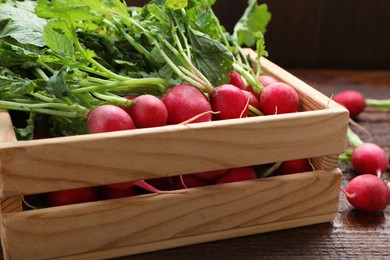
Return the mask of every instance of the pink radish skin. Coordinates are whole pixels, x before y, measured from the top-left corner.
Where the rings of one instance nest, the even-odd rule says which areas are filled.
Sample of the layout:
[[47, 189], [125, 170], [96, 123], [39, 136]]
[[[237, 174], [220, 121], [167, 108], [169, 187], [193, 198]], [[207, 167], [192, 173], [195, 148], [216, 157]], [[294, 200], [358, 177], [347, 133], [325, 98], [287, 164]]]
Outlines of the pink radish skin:
[[173, 188], [173, 182], [171, 178], [167, 177], [160, 177], [162, 178], [157, 178], [145, 180], [145, 182], [149, 184], [159, 190], [166, 190], [164, 191], [172, 190]]
[[89, 202], [98, 200], [98, 192], [96, 188], [92, 187], [87, 187], [83, 188], [79, 188], [63, 190], [51, 192], [46, 194], [46, 205], [50, 207], [66, 205], [81, 203]]
[[363, 211], [372, 212], [376, 212], [381, 211], [386, 208], [390, 201], [390, 189], [384, 181], [376, 176], [369, 174], [362, 174], [354, 178], [350, 181], [345, 189], [341, 188], [341, 191], [346, 195], [347, 199], [351, 205], [355, 208]]
[[113, 189], [116, 189], [121, 190], [130, 188], [134, 186], [140, 187], [141, 188], [152, 193], [163, 194], [168, 194], [173, 192], [171, 191], [160, 190], [151, 185], [144, 180], [137, 180], [139, 181], [127, 182], [120, 183], [108, 184], [107, 186]]
[[388, 157], [384, 150], [379, 146], [373, 143], [366, 142], [356, 147], [353, 151], [351, 157], [351, 162], [355, 170], [360, 174], [366, 174], [379, 175], [386, 171], [388, 167]]
[[255, 170], [251, 167], [241, 167], [237, 168], [234, 168], [230, 169], [221, 177], [216, 179], [216, 183], [218, 184], [234, 182], [246, 180], [250, 180], [258, 178], [257, 177]]
[[99, 133], [116, 131], [125, 130], [135, 129], [134, 123], [130, 115], [126, 111], [121, 108], [117, 106], [111, 105], [103, 105], [96, 108], [89, 113], [87, 119], [87, 124], [89, 133]]
[[208, 100], [204, 94], [200, 90], [195, 87], [191, 85], [185, 84], [181, 84], [169, 89], [163, 97], [162, 100], [166, 107], [168, 112], [168, 124], [179, 124], [197, 116], [204, 113], [205, 114], [191, 121], [191, 123], [211, 121], [212, 117], [212, 113], [205, 113], [206, 112], [211, 112], [212, 110], [211, 106]]
[[237, 87], [242, 90], [244, 90], [246, 87], [241, 75], [236, 71], [232, 71], [234, 72], [229, 73], [229, 77], [230, 79], [229, 84], [231, 84]]
[[258, 100], [253, 93], [252, 93], [248, 91], [244, 90], [242, 91], [247, 97], [248, 100], [249, 98], [249, 105], [250, 105], [255, 108], [258, 109], [259, 109], [259, 102]]
[[135, 192], [132, 186], [126, 189], [118, 189], [112, 188], [106, 185], [105, 185], [101, 187], [100, 188], [100, 199], [105, 200], [118, 198], [129, 197], [135, 195]]
[[338, 103], [343, 106], [349, 111], [351, 119], [357, 116], [364, 110], [366, 105], [364, 96], [359, 92], [355, 90], [347, 90], [345, 91], [339, 92], [339, 93], [335, 95], [333, 99]]
[[265, 87], [273, 83], [279, 82], [276, 79], [271, 76], [267, 75], [261, 75], [259, 78], [260, 81], [263, 86]]
[[182, 189], [200, 187], [214, 184], [214, 181], [196, 177], [194, 174], [185, 174], [187, 175], [175, 176], [173, 177], [174, 187], [176, 189]]
[[217, 87], [213, 91], [210, 96], [210, 101], [213, 111], [218, 113], [214, 115], [216, 120], [221, 120], [237, 118], [242, 118], [247, 117], [249, 110], [248, 100], [247, 96], [243, 93], [244, 92], [233, 85], [229, 84], [225, 84]]
[[254, 91], [252, 86], [251, 85], [247, 85], [245, 90], [250, 92], [255, 96], [258, 101], [260, 97], [260, 94]]
[[218, 178], [223, 176], [227, 171], [228, 170], [224, 169], [222, 170], [218, 170], [203, 172], [193, 174], [195, 177], [208, 180], [214, 180]]
[[[123, 97], [129, 100], [133, 100], [138, 96], [132, 95], [128, 95], [126, 96]], [[122, 106], [118, 106], [127, 112], [129, 115], [130, 113], [130, 109], [131, 105], [130, 107]]]
[[133, 105], [129, 109], [129, 113], [133, 120], [136, 127], [139, 128], [145, 128], [163, 126], [167, 124], [168, 112], [163, 102], [158, 98], [149, 94], [145, 94], [137, 97], [132, 101], [134, 101]]
[[313, 170], [308, 159], [299, 159], [295, 160], [291, 160], [282, 162], [282, 163], [276, 171], [276, 174], [279, 175], [293, 174], [296, 173], [312, 171]]
[[[277, 80], [271, 76], [267, 75], [261, 75], [259, 78], [260, 83], [264, 86], [262, 87], [266, 87], [271, 84], [274, 83], [278, 82], [278, 80]], [[246, 90], [250, 92], [259, 100], [260, 96], [260, 94], [255, 92], [253, 89], [253, 87], [251, 85], [247, 85], [245, 89]]]
[[260, 110], [266, 115], [282, 114], [289, 113], [293, 113], [298, 111], [299, 107], [299, 97], [297, 93], [294, 88], [289, 85], [282, 82], [277, 82], [269, 85], [262, 90], [259, 101]]

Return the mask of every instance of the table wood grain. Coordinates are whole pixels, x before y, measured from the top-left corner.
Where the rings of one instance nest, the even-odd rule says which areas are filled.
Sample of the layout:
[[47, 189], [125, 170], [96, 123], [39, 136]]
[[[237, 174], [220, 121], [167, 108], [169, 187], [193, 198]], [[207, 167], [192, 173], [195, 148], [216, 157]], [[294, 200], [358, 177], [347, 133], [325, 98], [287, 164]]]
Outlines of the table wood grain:
[[[362, 212], [351, 208], [344, 195], [340, 192], [340, 199], [339, 208], [335, 218], [332, 222], [285, 230], [219, 241], [153, 252], [132, 256], [117, 258], [122, 260], [129, 259], [135, 260], [148, 259], [390, 259], [390, 205], [383, 212], [373, 213]], [[318, 70], [294, 69], [289, 71], [325, 94], [331, 96], [342, 90], [349, 89], [356, 89], [364, 93], [367, 97], [381, 99], [390, 98], [390, 71], [363, 71], [341, 70]], [[372, 141], [378, 143], [390, 154], [390, 112], [380, 111], [368, 108], [355, 120], [372, 134], [370, 136], [358, 131], [358, 133], [364, 141]], [[350, 164], [339, 164], [343, 172], [343, 187], [356, 175]], [[383, 175], [384, 179], [390, 181], [390, 175], [389, 171]]]

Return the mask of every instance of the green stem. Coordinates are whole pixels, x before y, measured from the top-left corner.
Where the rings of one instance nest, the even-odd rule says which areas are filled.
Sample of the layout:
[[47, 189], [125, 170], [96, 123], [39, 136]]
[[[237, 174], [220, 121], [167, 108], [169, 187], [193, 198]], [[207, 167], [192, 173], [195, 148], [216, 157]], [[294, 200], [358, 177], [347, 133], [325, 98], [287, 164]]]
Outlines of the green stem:
[[45, 63], [43, 62], [39, 62], [37, 63], [45, 69], [49, 71], [50, 73], [55, 74], [56, 70], [55, 70]]
[[351, 160], [351, 156], [353, 151], [350, 149], [346, 149], [344, 153], [339, 155], [339, 161], [344, 162], [349, 162]]
[[249, 105], [249, 111], [253, 113], [254, 115], [259, 116], [263, 116], [264, 114], [259, 110], [251, 105]]
[[[76, 32], [75, 31], [74, 39], [75, 39], [74, 43], [77, 50], [79, 50], [79, 51], [86, 60], [90, 62], [92, 66], [104, 73], [106, 77], [118, 80], [126, 80], [130, 78], [126, 77], [117, 74], [113, 72], [106, 68], [98, 62], [91, 57], [87, 55], [86, 51], [85, 50], [80, 43], [76, 34]], [[94, 72], [94, 70], [90, 71], [93, 72]]]
[[274, 163], [271, 167], [266, 170], [265, 172], [261, 173], [260, 178], [264, 178], [269, 176], [273, 174], [280, 166], [282, 163], [282, 161]]
[[54, 103], [59, 101], [59, 99], [48, 97], [39, 93], [36, 92], [29, 94], [44, 102], [50, 103]]
[[238, 62], [234, 62], [233, 65], [234, 68], [238, 73], [242, 75], [247, 82], [248, 83], [252, 86], [253, 90], [257, 93], [261, 93], [263, 89], [263, 86], [259, 83], [259, 79], [250, 72], [250, 71], [254, 72], [252, 70], [248, 71], [249, 70], [245, 69], [243, 64], [239, 64]]
[[381, 100], [375, 99], [366, 98], [365, 101], [366, 106], [368, 107], [372, 107], [377, 108], [383, 110], [389, 110], [390, 108], [390, 99], [385, 99]]
[[49, 77], [44, 73], [42, 69], [36, 67], [35, 70], [35, 71], [41, 79], [46, 80], [44, 81], [49, 81]]
[[110, 70], [109, 70], [99, 63], [98, 62], [91, 58], [87, 58], [90, 63], [97, 68], [108, 75], [110, 78], [118, 80], [127, 80], [131, 78], [123, 76], [122, 76], [113, 72]]
[[157, 44], [156, 46], [161, 55], [167, 63], [174, 71], [179, 77], [196, 87], [200, 89], [201, 91], [206, 92], [208, 92], [207, 91], [206, 87], [199, 83], [195, 80], [188, 76], [183, 73], [180, 69], [168, 56], [161, 48], [158, 44], [159, 43], [155, 43]]
[[106, 23], [110, 24], [113, 28], [120, 32], [120, 33], [138, 52], [144, 56], [147, 61], [155, 67], [157, 66], [156, 62], [155, 61], [152, 57], [150, 52], [143, 46], [136, 41], [133, 37], [126, 32], [120, 22], [116, 21], [118, 24], [119, 22], [119, 26], [112, 24], [108, 21]]
[[349, 128], [348, 127], [347, 134], [347, 138], [348, 142], [352, 147], [356, 147], [364, 143], [357, 134], [356, 134]]
[[139, 79], [130, 79], [119, 81], [111, 81], [110, 83], [94, 85], [79, 88], [75, 89], [71, 89], [72, 93], [82, 93], [86, 92], [106, 90], [110, 89], [120, 91], [129, 91], [134, 90], [136, 91], [144, 89], [151, 89], [149, 88], [155, 89], [164, 94], [169, 83], [165, 80], [160, 78], [141, 78]]
[[[175, 43], [177, 47], [178, 45], [178, 51], [176, 50], [174, 46], [173, 46], [165, 40], [164, 41], [165, 45], [181, 60], [181, 62], [187, 66], [184, 71], [181, 67], [180, 69], [193, 79], [201, 84], [206, 88], [208, 93], [210, 93], [213, 91], [213, 87], [206, 77], [193, 65], [191, 61], [190, 56], [187, 56], [187, 55], [182, 47], [180, 40], [175, 32], [178, 29], [175, 27], [172, 34]], [[185, 38], [187, 37], [182, 36]]]
[[58, 103], [37, 103], [33, 104], [29, 103], [21, 103], [8, 101], [4, 101], [0, 100], [0, 108], [7, 109], [11, 110], [26, 111], [30, 112], [31, 111], [50, 115], [68, 117], [80, 117], [85, 118], [90, 110], [77, 104], [71, 105], [64, 104]]
[[95, 92], [90, 93], [101, 100], [107, 101], [107, 103], [115, 105], [120, 106], [130, 107], [133, 103], [133, 101], [126, 98], [114, 95], [110, 93], [105, 93]]

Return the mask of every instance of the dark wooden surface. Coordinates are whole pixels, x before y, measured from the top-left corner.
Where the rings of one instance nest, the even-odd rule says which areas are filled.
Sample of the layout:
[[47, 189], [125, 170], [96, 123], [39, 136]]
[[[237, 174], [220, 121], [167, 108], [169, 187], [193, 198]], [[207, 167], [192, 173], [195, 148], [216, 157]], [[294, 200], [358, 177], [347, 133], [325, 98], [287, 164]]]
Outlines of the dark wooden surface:
[[[385, 211], [377, 213], [367, 213], [354, 210], [347, 202], [344, 195], [340, 194], [339, 208], [336, 217], [332, 222], [291, 229], [249, 236], [189, 246], [147, 253], [129, 257], [123, 257], [119, 259], [239, 259], [390, 259], [390, 205]], [[290, 71], [325, 94], [330, 96], [344, 89], [358, 89], [371, 98], [390, 98], [390, 71], [350, 71], [328, 70], [295, 70]], [[372, 139], [362, 133], [358, 132], [364, 141], [373, 141], [383, 146], [390, 153], [390, 112], [379, 111], [372, 109], [367, 109], [356, 121], [369, 130], [372, 135]], [[349, 164], [340, 164], [343, 174], [343, 187], [355, 174]], [[386, 172], [383, 177], [390, 181], [390, 173]]]
[[[272, 16], [265, 35], [266, 47], [269, 52], [269, 58], [282, 67], [306, 68], [359, 69], [390, 69], [390, 34], [388, 28], [390, 28], [390, 0], [296, 0], [292, 1], [268, 0], [258, 0], [258, 3], [266, 3]], [[221, 23], [230, 33], [237, 21], [242, 15], [247, 5], [248, 0], [217, 0], [213, 8]], [[145, 4], [149, 0], [127, 0], [128, 4], [138, 6]]]

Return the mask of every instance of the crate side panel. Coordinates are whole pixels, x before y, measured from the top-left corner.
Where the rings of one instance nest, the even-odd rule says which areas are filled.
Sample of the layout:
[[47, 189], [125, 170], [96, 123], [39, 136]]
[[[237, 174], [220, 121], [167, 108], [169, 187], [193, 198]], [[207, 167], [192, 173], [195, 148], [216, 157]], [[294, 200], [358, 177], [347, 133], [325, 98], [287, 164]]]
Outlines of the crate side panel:
[[233, 120], [219, 123], [168, 127], [146, 132], [135, 130], [123, 133], [83, 136], [53, 140], [40, 140], [32, 142], [17, 142], [14, 146], [0, 147], [0, 154], [4, 187], [3, 196], [11, 196], [19, 193], [30, 194], [70, 188], [168, 176], [267, 163], [279, 161], [341, 153], [344, 149], [347, 124], [346, 114], [336, 109], [332, 111], [314, 111], [298, 113], [291, 115], [280, 115], [267, 118], [263, 117]]
[[132, 246], [103, 250], [56, 258], [62, 260], [89, 259], [93, 260], [100, 259], [105, 259], [117, 257], [133, 255], [143, 253], [165, 249], [214, 241], [223, 239], [239, 237], [280, 230], [328, 222], [334, 219], [336, 213], [325, 213], [327, 214], [315, 215], [303, 218], [289, 220], [287, 221], [280, 221], [243, 228], [237, 228], [233, 230], [220, 231], [216, 232], [192, 236], [184, 238], [171, 239], [154, 242]]
[[251, 227], [272, 223], [281, 223], [318, 216], [333, 214], [337, 211], [340, 182], [340, 170], [333, 170], [332, 172], [320, 171], [234, 183], [184, 190], [182, 194], [153, 195], [75, 205], [16, 213], [5, 214], [2, 220], [5, 229], [3, 238], [12, 259], [50, 258], [133, 246], [170, 240], [185, 239], [203, 235], [210, 236], [214, 233], [224, 234], [214, 239], [221, 239], [236, 236], [237, 230], [247, 230], [242, 235], [251, 234]]
[[[9, 114], [6, 110], [0, 110], [0, 143], [7, 142], [12, 142], [16, 141], [16, 137], [14, 132], [11, 118]], [[1, 209], [0, 210], [1, 213], [14, 212], [22, 210], [22, 196], [16, 196], [14, 197], [10, 197], [5, 199], [1, 199], [0, 204]], [[0, 194], [3, 189], [3, 183], [4, 183], [3, 179], [3, 175], [1, 173], [1, 159], [0, 162]]]

